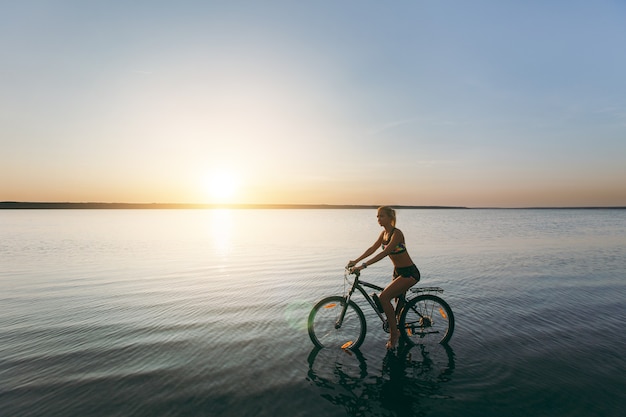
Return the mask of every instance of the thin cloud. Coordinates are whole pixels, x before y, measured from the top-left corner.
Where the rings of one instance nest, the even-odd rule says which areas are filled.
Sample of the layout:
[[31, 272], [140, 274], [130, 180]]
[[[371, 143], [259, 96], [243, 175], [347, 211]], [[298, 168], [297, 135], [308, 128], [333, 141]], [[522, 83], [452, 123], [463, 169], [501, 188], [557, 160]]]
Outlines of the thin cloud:
[[374, 129], [371, 133], [373, 135], [377, 135], [383, 132], [397, 128], [397, 127], [413, 123], [418, 120], [416, 119], [418, 118], [409, 118], [411, 119], [406, 119], [394, 121], [385, 124], [379, 127]]
[[412, 124], [419, 122], [423, 124], [427, 124], [431, 126], [440, 127], [446, 127], [459, 126], [459, 122], [452, 120], [426, 120], [416, 117], [411, 118], [399, 120], [390, 122], [378, 127], [374, 129], [369, 133], [372, 135], [377, 135], [387, 131], [395, 129], [401, 126]]
[[456, 163], [456, 161], [452, 160], [419, 160], [415, 162], [418, 165], [429, 167], [433, 166], [446, 165], [451, 165]]
[[594, 113], [604, 115], [615, 118], [619, 121], [626, 121], [626, 107], [616, 106], [611, 106], [596, 110]]

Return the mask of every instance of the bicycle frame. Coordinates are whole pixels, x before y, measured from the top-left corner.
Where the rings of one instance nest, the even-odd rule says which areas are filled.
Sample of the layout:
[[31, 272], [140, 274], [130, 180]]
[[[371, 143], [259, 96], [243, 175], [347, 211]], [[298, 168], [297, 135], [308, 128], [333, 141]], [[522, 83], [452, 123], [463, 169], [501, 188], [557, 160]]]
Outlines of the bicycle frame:
[[[358, 290], [363, 296], [376, 313], [376, 314], [385, 326], [387, 323], [387, 319], [383, 312], [378, 310], [378, 308], [373, 300], [366, 291], [364, 287], [370, 288], [379, 291], [383, 291], [384, 288], [374, 284], [360, 280], [360, 271], [354, 271], [355, 278], [346, 295], [344, 293], [345, 303], [334, 328], [339, 329], [343, 323], [343, 321], [348, 304], [355, 290]], [[414, 294], [442, 293], [444, 291], [439, 287], [419, 287], [417, 288], [411, 288], [409, 291]], [[344, 279], [347, 280], [347, 275], [351, 273], [346, 268]], [[405, 303], [412, 299], [405, 296], [403, 298]], [[415, 310], [415, 312], [418, 316], [423, 317], [421, 313]], [[396, 310], [395, 312], [397, 316], [400, 311]]]
[[[343, 321], [348, 304], [355, 290], [358, 290], [364, 297], [376, 313], [380, 320], [384, 323], [386, 323], [386, 317], [383, 312], [380, 312], [372, 298], [368, 295], [364, 287], [370, 288], [380, 292], [385, 288], [364, 281], [360, 281], [360, 271], [354, 272], [355, 278], [346, 295], [344, 293], [345, 302], [338, 320], [334, 328], [340, 328], [343, 323]], [[345, 279], [347, 280], [348, 271], [346, 268]]]

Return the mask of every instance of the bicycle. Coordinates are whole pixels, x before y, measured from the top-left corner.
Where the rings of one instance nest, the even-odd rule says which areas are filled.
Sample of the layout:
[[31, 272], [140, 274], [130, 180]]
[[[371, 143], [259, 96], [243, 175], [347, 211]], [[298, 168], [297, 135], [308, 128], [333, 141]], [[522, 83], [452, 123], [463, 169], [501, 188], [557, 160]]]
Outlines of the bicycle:
[[[353, 271], [346, 266], [344, 273], [344, 296], [330, 296], [323, 298], [314, 305], [308, 317], [308, 333], [314, 345], [320, 348], [335, 347], [354, 350], [359, 348], [364, 341], [367, 329], [365, 316], [362, 310], [351, 298], [356, 289], [362, 294], [382, 322], [384, 331], [388, 333], [389, 329], [385, 314], [377, 304], [375, 293], [371, 296], [367, 294], [365, 287], [380, 291], [385, 288], [360, 280], [360, 271]], [[396, 315], [401, 338], [407, 345], [434, 343], [447, 344], [452, 336], [454, 329], [454, 316], [450, 307], [438, 294], [443, 293], [443, 289], [438, 287], [411, 288], [409, 298], [401, 297], [396, 306]], [[348, 277], [352, 274], [356, 276], [346, 292], [345, 283], [349, 283]]]

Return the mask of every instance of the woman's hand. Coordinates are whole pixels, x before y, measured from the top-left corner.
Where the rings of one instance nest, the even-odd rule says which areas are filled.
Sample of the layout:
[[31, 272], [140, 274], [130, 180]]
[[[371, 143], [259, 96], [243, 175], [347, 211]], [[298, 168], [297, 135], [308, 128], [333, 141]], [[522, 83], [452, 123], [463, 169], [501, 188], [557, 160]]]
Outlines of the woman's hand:
[[347, 265], [347, 268], [351, 268], [355, 266], [356, 265], [356, 261], [350, 260]]
[[359, 272], [367, 267], [368, 266], [364, 263], [358, 266], [355, 266], [356, 262], [352, 261], [349, 261], [353, 264], [351, 266], [349, 263], [348, 269], [349, 267], [349, 272], [352, 274]]

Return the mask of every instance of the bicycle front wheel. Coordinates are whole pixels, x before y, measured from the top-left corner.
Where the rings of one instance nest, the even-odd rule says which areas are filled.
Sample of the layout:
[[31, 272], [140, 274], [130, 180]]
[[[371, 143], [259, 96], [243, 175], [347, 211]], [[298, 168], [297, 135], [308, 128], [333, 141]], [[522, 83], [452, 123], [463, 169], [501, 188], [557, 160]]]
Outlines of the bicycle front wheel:
[[[331, 296], [323, 299], [314, 306], [309, 315], [308, 322], [308, 333], [313, 343], [320, 348], [330, 348], [357, 349], [362, 343], [366, 334], [366, 323], [364, 315], [361, 309], [351, 300], [346, 306], [345, 298], [339, 296]], [[345, 307], [345, 313], [341, 322], [340, 320]]]
[[422, 294], [407, 302], [400, 316], [399, 327], [403, 339], [408, 345], [423, 344], [433, 344], [437, 343], [446, 344], [450, 339], [454, 330], [454, 317], [450, 307], [444, 300], [437, 296], [429, 294]]

